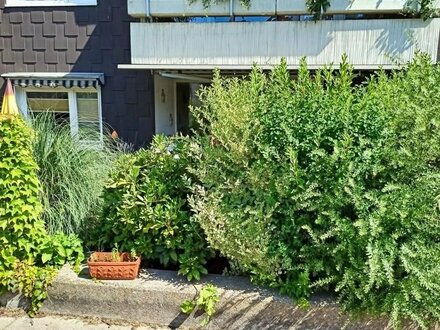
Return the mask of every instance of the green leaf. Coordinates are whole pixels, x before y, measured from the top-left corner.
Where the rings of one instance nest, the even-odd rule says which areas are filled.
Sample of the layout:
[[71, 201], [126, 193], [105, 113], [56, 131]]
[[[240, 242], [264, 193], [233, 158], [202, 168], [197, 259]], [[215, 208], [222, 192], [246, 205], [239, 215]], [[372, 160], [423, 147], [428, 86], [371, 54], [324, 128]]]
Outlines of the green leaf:
[[170, 253], [170, 257], [172, 261], [173, 260], [174, 262], [178, 261], [178, 257], [176, 251], [172, 250]]
[[51, 260], [52, 258], [52, 253], [42, 253], [41, 257], [43, 264], [44, 264]]
[[195, 305], [192, 301], [188, 300], [184, 300], [180, 307], [181, 307], [181, 311], [186, 314], [191, 314], [195, 307]]

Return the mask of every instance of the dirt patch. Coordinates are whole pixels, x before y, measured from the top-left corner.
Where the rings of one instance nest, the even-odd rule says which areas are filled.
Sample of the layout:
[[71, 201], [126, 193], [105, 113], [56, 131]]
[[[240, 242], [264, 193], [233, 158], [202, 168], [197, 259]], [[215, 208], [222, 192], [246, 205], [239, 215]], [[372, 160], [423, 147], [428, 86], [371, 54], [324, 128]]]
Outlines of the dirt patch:
[[12, 309], [1, 307], [0, 308], [0, 316], [7, 317], [18, 317], [25, 316], [27, 315], [25, 311], [21, 309]]

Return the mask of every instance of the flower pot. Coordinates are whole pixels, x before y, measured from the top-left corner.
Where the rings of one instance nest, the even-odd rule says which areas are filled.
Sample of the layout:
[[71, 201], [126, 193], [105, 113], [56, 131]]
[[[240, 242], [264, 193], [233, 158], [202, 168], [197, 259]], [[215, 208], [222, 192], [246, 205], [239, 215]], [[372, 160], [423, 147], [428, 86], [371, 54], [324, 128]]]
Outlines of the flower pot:
[[139, 255], [134, 261], [129, 253], [120, 253], [115, 256], [113, 252], [94, 252], [88, 260], [88, 265], [90, 276], [93, 278], [101, 280], [133, 280], [138, 276], [141, 259]]

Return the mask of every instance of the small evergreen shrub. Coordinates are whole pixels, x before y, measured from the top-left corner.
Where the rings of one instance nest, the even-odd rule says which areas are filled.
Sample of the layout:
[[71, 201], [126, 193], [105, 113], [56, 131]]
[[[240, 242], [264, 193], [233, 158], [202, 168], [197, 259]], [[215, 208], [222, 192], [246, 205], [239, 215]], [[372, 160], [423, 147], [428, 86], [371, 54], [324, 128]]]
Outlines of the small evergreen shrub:
[[140, 150], [132, 154], [123, 155], [117, 162], [103, 193], [104, 202], [102, 214], [96, 226], [95, 242], [100, 248], [110, 250], [116, 243], [122, 251], [131, 251], [132, 249], [141, 254], [144, 260], [158, 261], [163, 265], [178, 264], [180, 273], [184, 275], [189, 279], [200, 279], [201, 275], [208, 273], [204, 266], [211, 254], [198, 223], [194, 221], [187, 200], [190, 189], [191, 178], [188, 174], [187, 167], [191, 161], [188, 152], [188, 142], [183, 138], [167, 138], [160, 136], [156, 136], [149, 149]]
[[291, 79], [285, 61], [268, 75], [255, 68], [247, 78], [221, 78], [217, 71], [211, 87], [204, 88], [199, 94], [203, 105], [192, 110], [201, 130], [192, 146], [195, 162], [192, 172], [200, 181], [191, 202], [196, 217], [203, 229], [210, 244], [249, 272], [256, 281], [268, 284], [297, 299], [307, 298], [311, 292], [322, 289], [336, 291], [343, 306], [353, 312], [381, 314], [387, 312], [396, 328], [403, 319], [412, 319], [425, 328], [433, 321], [440, 321], [440, 208], [440, 65], [432, 64], [428, 56], [418, 55], [412, 63], [391, 74], [379, 72], [358, 86], [353, 85], [353, 69], [344, 58], [338, 70], [328, 68], [320, 69], [312, 75], [303, 61], [296, 79]]

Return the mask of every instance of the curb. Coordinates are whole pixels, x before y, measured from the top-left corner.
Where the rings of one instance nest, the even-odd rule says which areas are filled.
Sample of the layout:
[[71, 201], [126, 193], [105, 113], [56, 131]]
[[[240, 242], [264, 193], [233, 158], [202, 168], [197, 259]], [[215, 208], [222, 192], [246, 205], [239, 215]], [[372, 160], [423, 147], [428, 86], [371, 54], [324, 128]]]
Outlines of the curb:
[[[97, 317], [143, 323], [182, 329], [199, 329], [203, 315], [187, 315], [180, 312], [180, 304], [186, 299], [193, 299], [205, 283], [211, 282], [219, 289], [220, 301], [217, 305], [216, 312], [211, 321], [204, 329], [323, 329], [334, 330], [343, 328], [350, 329], [388, 329], [388, 321], [382, 318], [357, 320], [349, 324], [347, 316], [342, 314], [338, 305], [329, 296], [316, 296], [312, 299], [310, 308], [302, 309], [292, 303], [291, 300], [267, 289], [262, 289], [251, 285], [248, 278], [207, 275], [201, 283], [192, 284], [171, 271], [151, 270], [132, 281], [94, 281], [84, 275], [77, 276], [69, 266], [64, 266], [49, 289], [49, 297], [40, 310], [45, 313]], [[81, 274], [88, 274], [87, 268]]]
[[31, 303], [29, 298], [24, 297], [24, 295], [20, 293], [12, 293], [8, 291], [0, 295], [0, 306], [4, 307], [7, 309], [17, 309], [28, 310], [30, 306], [30, 302]]

